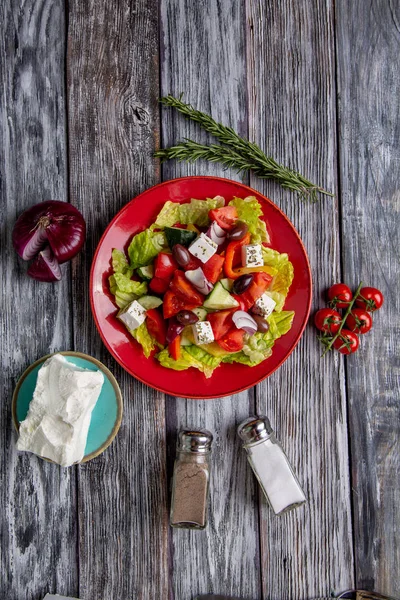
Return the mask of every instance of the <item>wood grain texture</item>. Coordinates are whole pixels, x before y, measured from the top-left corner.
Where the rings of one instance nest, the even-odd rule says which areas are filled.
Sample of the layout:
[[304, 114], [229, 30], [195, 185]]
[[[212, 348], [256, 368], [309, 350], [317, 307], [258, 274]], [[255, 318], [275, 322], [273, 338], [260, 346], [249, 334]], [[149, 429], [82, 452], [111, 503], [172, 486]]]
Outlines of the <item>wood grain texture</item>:
[[400, 125], [398, 103], [400, 84], [398, 61], [400, 42], [400, 4], [391, 0], [366, 3], [359, 0], [350, 5], [340, 2], [336, 4], [340, 151], [342, 199], [343, 259], [345, 280], [356, 289], [359, 281], [380, 288], [386, 297], [384, 307], [374, 315], [374, 326], [371, 333], [363, 337], [358, 354], [347, 361], [352, 466], [356, 576], [356, 586], [400, 597], [400, 492], [399, 479], [400, 459], [399, 348], [400, 314], [399, 290], [400, 196], [399, 187]]
[[[278, 371], [257, 388], [257, 410], [268, 415], [304, 487], [308, 505], [277, 520], [263, 501], [261, 505], [261, 539], [263, 591], [265, 598], [313, 598], [339, 592], [353, 585], [353, 565], [345, 390], [343, 361], [337, 354], [320, 359], [321, 349], [316, 339], [315, 329], [310, 324], [295, 351]], [[335, 63], [334, 58], [333, 17], [331, 2], [261, 2], [247, 0], [248, 73], [250, 138], [278, 160], [292, 166], [323, 187], [336, 191]], [[334, 281], [340, 279], [338, 204], [336, 199], [323, 198], [315, 205], [305, 204], [273, 183], [262, 182], [252, 177], [251, 184], [270, 197], [284, 210], [300, 233], [309, 256], [312, 269], [315, 308], [322, 306], [322, 292]]]
[[[236, 425], [254, 412], [254, 394], [251, 390], [235, 396], [216, 400], [200, 401], [167, 398], [167, 425], [171, 472], [177, 433], [184, 426], [206, 427], [214, 433], [213, 467], [211, 477], [210, 521], [204, 532], [171, 531], [171, 599], [184, 600], [210, 592], [254, 600], [261, 597], [257, 500], [255, 484], [236, 434]], [[163, 95], [184, 93], [184, 99], [200, 109], [212, 114], [218, 120], [230, 124], [243, 135], [247, 135], [245, 41], [244, 34], [244, 2], [208, 1], [197, 4], [182, 0], [162, 1], [161, 3], [161, 90]], [[162, 134], [163, 146], [169, 145], [184, 137], [200, 140], [209, 139], [198, 127], [166, 108], [162, 113]], [[210, 174], [242, 180], [232, 171], [224, 171], [220, 166], [202, 162], [192, 165], [172, 163], [163, 165], [163, 180], [186, 175]]]
[[0, 151], [1, 202], [0, 221], [1, 284], [0, 289], [0, 350], [2, 361], [0, 376], [2, 399], [0, 410], [0, 500], [1, 506], [0, 529], [0, 598], [35, 600], [49, 591], [74, 595], [78, 590], [76, 544], [76, 490], [74, 469], [63, 469], [45, 462], [32, 455], [17, 452], [15, 447], [16, 437], [11, 418], [11, 397], [17, 380], [29, 364], [49, 352], [68, 349], [71, 338], [71, 324], [69, 316], [69, 269], [64, 267], [64, 280], [54, 285], [35, 282], [26, 275], [26, 263], [18, 259], [12, 247], [11, 233], [15, 220], [24, 209], [36, 203], [52, 198], [66, 200], [66, 160], [64, 71], [65, 29], [63, 1], [36, 0], [21, 2], [2, 2], [0, 6], [0, 76], [1, 80], [0, 123], [1, 138]]
[[81, 209], [87, 220], [89, 234], [86, 247], [73, 271], [74, 347], [102, 359], [111, 369], [122, 387], [124, 402], [124, 412], [122, 428], [110, 448], [99, 458], [79, 469], [78, 481], [79, 503], [80, 597], [98, 600], [115, 597], [147, 600], [165, 598], [168, 592], [164, 397], [141, 384], [125, 373], [112, 359], [101, 343], [90, 312], [88, 293], [89, 270], [95, 248], [101, 234], [110, 220], [125, 203], [144, 189], [157, 182], [158, 170], [152, 155], [158, 142], [158, 13], [152, 0], [110, 2], [106, 0], [85, 2], [74, 0], [68, 4], [69, 27], [67, 64], [68, 78], [70, 185], [71, 201]]

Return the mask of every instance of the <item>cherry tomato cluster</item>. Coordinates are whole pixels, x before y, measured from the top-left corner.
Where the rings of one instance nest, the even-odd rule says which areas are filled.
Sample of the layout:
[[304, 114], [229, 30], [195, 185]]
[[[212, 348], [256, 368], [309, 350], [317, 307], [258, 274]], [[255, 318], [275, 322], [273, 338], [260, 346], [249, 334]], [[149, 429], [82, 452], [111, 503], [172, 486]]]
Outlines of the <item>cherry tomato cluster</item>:
[[[333, 347], [343, 354], [351, 354], [357, 351], [359, 344], [359, 338], [357, 334], [366, 334], [372, 327], [372, 318], [371, 313], [381, 308], [384, 300], [383, 294], [377, 289], [372, 287], [364, 287], [360, 284], [354, 296], [350, 288], [341, 282], [330, 287], [327, 294], [329, 307], [318, 310], [315, 315], [314, 322], [318, 330], [322, 332], [319, 339], [326, 347], [324, 354]], [[338, 309], [345, 311], [343, 315], [339, 314]]]

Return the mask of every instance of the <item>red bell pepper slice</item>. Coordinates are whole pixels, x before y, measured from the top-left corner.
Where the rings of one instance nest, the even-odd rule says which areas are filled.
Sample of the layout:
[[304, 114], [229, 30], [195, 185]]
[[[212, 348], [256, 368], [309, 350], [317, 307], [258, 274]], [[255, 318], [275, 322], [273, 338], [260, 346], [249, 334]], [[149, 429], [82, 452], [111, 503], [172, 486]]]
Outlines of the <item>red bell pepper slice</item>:
[[221, 256], [215, 253], [202, 267], [204, 275], [208, 281], [212, 283], [216, 283], [222, 271], [225, 259]]
[[226, 334], [216, 341], [219, 346], [228, 352], [238, 352], [243, 349], [244, 343], [243, 338], [246, 333], [242, 330], [231, 328]]
[[223, 229], [228, 231], [232, 229], [236, 223], [238, 219], [238, 215], [236, 207], [232, 206], [227, 206], [219, 208], [210, 210], [209, 217], [211, 221], [216, 221], [219, 226]]
[[170, 355], [174, 360], [178, 360], [180, 358], [181, 352], [181, 347], [180, 343], [181, 339], [181, 335], [178, 335], [168, 346], [168, 351]]
[[179, 267], [172, 254], [164, 252], [160, 252], [156, 258], [154, 264], [154, 276], [157, 278], [170, 280], [175, 272]]
[[165, 293], [169, 286], [169, 279], [163, 279], [156, 277], [152, 277], [154, 278], [150, 281], [149, 286], [152, 291], [157, 294], [161, 294]]
[[155, 338], [157, 342], [163, 346], [167, 345], [166, 344], [166, 324], [160, 312], [156, 309], [151, 309], [146, 312], [146, 322], [147, 328], [151, 336]]
[[232, 279], [236, 279], [240, 277], [240, 273], [236, 272], [233, 267], [237, 259], [242, 246], [249, 244], [250, 240], [250, 235], [248, 232], [241, 240], [232, 242], [229, 243], [226, 249], [225, 254], [224, 270], [226, 277]]

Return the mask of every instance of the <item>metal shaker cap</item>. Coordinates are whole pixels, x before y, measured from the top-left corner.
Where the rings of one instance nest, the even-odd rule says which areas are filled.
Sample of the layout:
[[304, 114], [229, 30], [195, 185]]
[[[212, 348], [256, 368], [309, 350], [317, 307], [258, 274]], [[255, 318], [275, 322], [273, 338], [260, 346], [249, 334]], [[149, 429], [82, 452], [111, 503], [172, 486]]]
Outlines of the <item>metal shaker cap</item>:
[[184, 429], [180, 431], [178, 438], [178, 450], [186, 452], [199, 453], [206, 453], [210, 452], [213, 438], [212, 433], [205, 429]]
[[245, 444], [249, 444], [267, 439], [274, 433], [269, 420], [266, 416], [260, 416], [256, 417], [251, 417], [242, 422], [238, 427], [237, 432], [238, 434]]

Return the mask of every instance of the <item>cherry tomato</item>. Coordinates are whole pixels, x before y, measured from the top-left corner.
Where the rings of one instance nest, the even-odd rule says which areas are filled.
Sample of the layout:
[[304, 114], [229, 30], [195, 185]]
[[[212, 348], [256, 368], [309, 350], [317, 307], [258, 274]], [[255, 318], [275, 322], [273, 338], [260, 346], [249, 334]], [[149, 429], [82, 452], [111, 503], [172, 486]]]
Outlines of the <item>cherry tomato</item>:
[[342, 329], [340, 334], [333, 344], [333, 347], [341, 353], [346, 355], [351, 354], [356, 352], [359, 346], [359, 339], [356, 333], [348, 330]]
[[351, 312], [348, 316], [346, 320], [346, 326], [350, 330], [354, 332], [364, 334], [368, 332], [372, 327], [372, 318], [370, 314], [365, 309], [359, 308], [353, 308]]
[[372, 312], [379, 309], [382, 305], [384, 300], [384, 296], [378, 289], [371, 287], [365, 287], [360, 290], [360, 293], [355, 302], [358, 307], [363, 308], [368, 312]]
[[334, 308], [347, 308], [349, 303], [352, 299], [353, 295], [349, 287], [341, 282], [330, 287], [328, 291], [328, 298], [330, 306]]
[[317, 311], [314, 317], [314, 322], [316, 327], [321, 331], [329, 333], [333, 335], [338, 332], [341, 322], [341, 317], [339, 313], [335, 310], [330, 308], [324, 308]]

